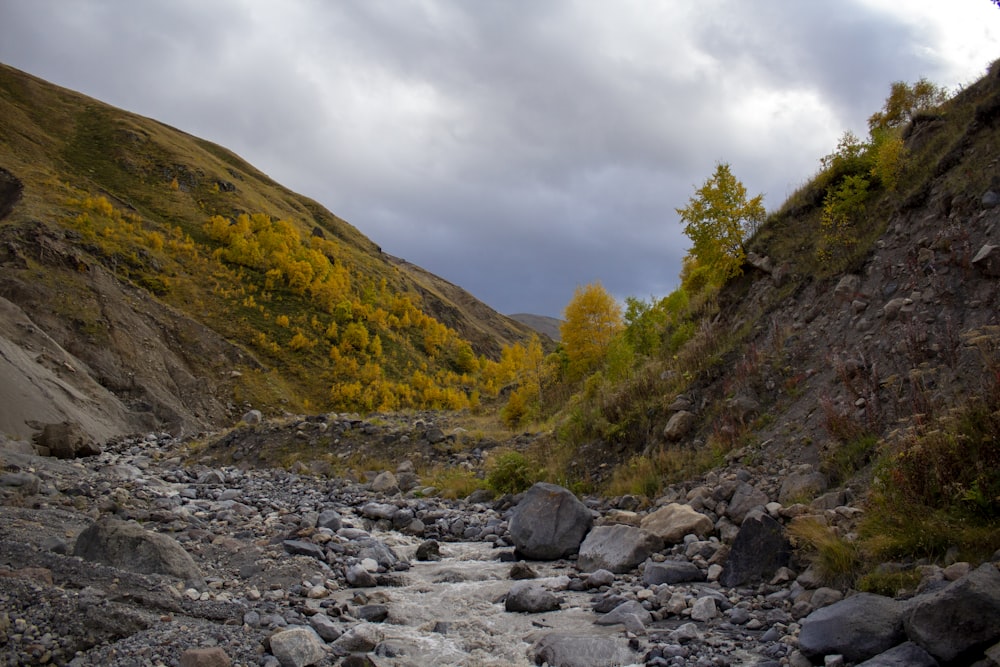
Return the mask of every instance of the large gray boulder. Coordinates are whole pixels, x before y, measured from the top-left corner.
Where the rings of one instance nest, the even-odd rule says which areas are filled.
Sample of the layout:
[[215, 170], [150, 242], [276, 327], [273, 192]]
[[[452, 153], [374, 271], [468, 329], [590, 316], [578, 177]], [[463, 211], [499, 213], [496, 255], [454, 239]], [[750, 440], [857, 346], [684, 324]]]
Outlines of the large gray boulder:
[[541, 613], [559, 609], [561, 604], [559, 598], [540, 584], [530, 580], [522, 580], [514, 583], [511, 587], [505, 599], [505, 611], [512, 612]]
[[205, 584], [201, 572], [192, 558], [175, 539], [169, 536], [146, 530], [134, 522], [125, 522], [109, 517], [104, 517], [84, 530], [77, 539], [74, 549], [74, 555], [83, 559], [101, 563], [136, 573], [169, 575], [180, 579], [197, 588], [204, 588]]
[[755, 509], [764, 507], [769, 501], [768, 496], [762, 491], [747, 482], [740, 482], [737, 486], [729, 502], [727, 510], [727, 514], [734, 523], [741, 524], [748, 515]]
[[303, 667], [317, 663], [325, 658], [324, 642], [311, 627], [299, 626], [279, 631], [271, 636], [269, 641], [272, 654], [276, 657], [283, 667]]
[[556, 485], [540, 482], [530, 488], [515, 508], [510, 521], [509, 532], [518, 553], [524, 558], [539, 560], [554, 560], [577, 553], [584, 538], [593, 523], [593, 518], [589, 510], [568, 490]]
[[867, 593], [861, 593], [813, 612], [802, 621], [798, 647], [809, 659], [818, 659], [825, 655], [841, 654], [849, 661], [856, 662], [867, 660], [886, 651], [904, 641], [902, 604], [891, 598]]
[[650, 586], [661, 584], [674, 584], [706, 580], [706, 574], [694, 564], [688, 561], [667, 560], [662, 562], [650, 562], [646, 563], [643, 574], [643, 581], [645, 585]]
[[719, 579], [723, 586], [734, 587], [758, 582], [772, 577], [780, 568], [788, 565], [791, 557], [792, 549], [781, 524], [766, 514], [752, 514], [744, 520], [731, 547], [729, 555]]
[[695, 510], [689, 505], [677, 503], [671, 503], [643, 517], [640, 525], [642, 529], [656, 534], [668, 544], [679, 543], [687, 534], [693, 534], [703, 538], [714, 530], [714, 523], [709, 517]]
[[626, 640], [621, 638], [601, 637], [590, 634], [572, 634], [561, 632], [552, 632], [541, 637], [530, 650], [535, 664], [546, 664], [552, 667], [605, 667], [609, 665], [625, 665], [643, 661], [642, 657], [630, 649]]
[[631, 526], [619, 525], [598, 526], [592, 529], [581, 544], [577, 565], [582, 572], [591, 572], [602, 569], [615, 573], [629, 572], [652, 555], [663, 549], [663, 540], [654, 534]]
[[857, 665], [857, 667], [938, 667], [938, 662], [917, 644], [908, 641], [878, 655]]
[[939, 591], [917, 598], [905, 620], [905, 628], [909, 638], [919, 644], [942, 663], [950, 664], [970, 662], [985, 649], [1000, 640], [1000, 573], [994, 564], [986, 563]]

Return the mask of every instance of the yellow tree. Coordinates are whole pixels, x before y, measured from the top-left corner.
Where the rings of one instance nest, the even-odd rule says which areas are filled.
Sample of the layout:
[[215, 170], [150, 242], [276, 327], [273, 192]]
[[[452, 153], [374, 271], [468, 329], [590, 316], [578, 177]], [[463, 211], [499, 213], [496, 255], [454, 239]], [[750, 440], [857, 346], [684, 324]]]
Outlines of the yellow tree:
[[577, 288], [572, 299], [566, 307], [564, 314], [564, 321], [560, 328], [561, 339], [569, 361], [569, 379], [578, 379], [598, 365], [603, 360], [612, 341], [623, 329], [622, 308], [598, 282]]
[[748, 200], [745, 186], [733, 176], [728, 164], [719, 163], [713, 176], [708, 179], [689, 201], [687, 207], [675, 209], [684, 225], [684, 233], [694, 242], [691, 251], [699, 266], [707, 268], [719, 283], [740, 273], [745, 256], [744, 242], [754, 233], [765, 217], [765, 210], [762, 202], [763, 194]]

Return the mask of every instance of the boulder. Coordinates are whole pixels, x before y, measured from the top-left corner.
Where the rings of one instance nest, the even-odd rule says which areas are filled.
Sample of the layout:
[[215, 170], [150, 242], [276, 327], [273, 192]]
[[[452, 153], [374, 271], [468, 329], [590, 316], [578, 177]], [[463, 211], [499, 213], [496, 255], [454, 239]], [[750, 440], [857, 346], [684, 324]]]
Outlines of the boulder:
[[605, 569], [613, 573], [622, 573], [629, 572], [652, 555], [663, 549], [663, 540], [652, 532], [621, 524], [595, 527], [588, 534], [580, 546], [578, 564], [581, 571], [590, 572], [601, 569]]
[[434, 540], [426, 540], [419, 545], [416, 550], [415, 555], [416, 560], [421, 561], [436, 561], [441, 560], [440, 547], [439, 543]]
[[715, 618], [718, 616], [718, 610], [715, 598], [709, 596], [705, 596], [698, 599], [691, 608], [691, 617], [693, 621], [706, 622]]
[[41, 481], [39, 477], [29, 472], [5, 472], [0, 475], [0, 497], [10, 495], [26, 497], [38, 494], [40, 489]]
[[311, 627], [299, 626], [278, 631], [271, 636], [269, 641], [272, 654], [276, 657], [283, 667], [303, 667], [317, 663], [325, 657], [324, 642]]
[[545, 664], [555, 667], [605, 667], [609, 665], [626, 665], [642, 661], [642, 656], [631, 650], [626, 639], [607, 637], [600, 637], [589, 634], [572, 634], [561, 632], [552, 632], [541, 637], [532, 647], [531, 655], [535, 664]]
[[663, 435], [666, 440], [674, 442], [679, 441], [691, 431], [696, 421], [696, 416], [692, 413], [686, 410], [681, 410], [672, 415], [664, 429]]
[[837, 301], [850, 303], [859, 292], [861, 284], [861, 279], [859, 275], [849, 274], [841, 278], [834, 290], [834, 297]]
[[917, 644], [907, 641], [857, 665], [857, 667], [938, 667], [938, 662]]
[[704, 537], [713, 531], [714, 525], [711, 519], [705, 515], [698, 512], [688, 505], [677, 503], [671, 503], [645, 516], [640, 523], [641, 528], [658, 536], [667, 544], [679, 543], [687, 534], [694, 534], [700, 537]]
[[242, 422], [248, 425], [257, 425], [261, 423], [263, 419], [262, 411], [255, 409], [251, 409], [242, 416]]
[[391, 471], [383, 471], [377, 475], [371, 483], [371, 491], [378, 493], [384, 493], [391, 494], [399, 492], [399, 488], [396, 476]]
[[674, 584], [707, 580], [703, 571], [692, 563], [687, 561], [668, 560], [661, 562], [646, 562], [643, 574], [643, 582], [647, 587], [659, 584]]
[[335, 532], [339, 530], [343, 527], [342, 517], [337, 511], [330, 509], [326, 509], [319, 513], [317, 521], [317, 527], [321, 528], [325, 528]]
[[372, 651], [384, 638], [384, 632], [376, 625], [365, 623], [359, 623], [351, 627], [332, 643], [333, 648], [342, 651], [363, 653]]
[[903, 629], [903, 608], [899, 602], [887, 597], [866, 593], [861, 593], [813, 612], [802, 621], [798, 648], [809, 658], [816, 659], [828, 654], [840, 654], [849, 661], [856, 662], [867, 660], [886, 651], [905, 640]]
[[321, 560], [325, 560], [325, 552], [321, 546], [304, 540], [283, 540], [283, 547], [286, 552], [292, 555], [302, 555], [307, 556]]
[[625, 626], [630, 632], [641, 633], [653, 620], [651, 613], [643, 607], [638, 600], [627, 600], [616, 606], [610, 611], [603, 614], [594, 621], [597, 625], [607, 626], [620, 624]]
[[561, 604], [559, 598], [540, 584], [530, 580], [522, 580], [514, 583], [511, 587], [505, 599], [505, 610], [509, 612], [517, 612], [538, 613], [552, 611], [559, 609]]
[[785, 506], [798, 502], [808, 502], [827, 490], [827, 481], [825, 476], [818, 471], [804, 472], [791, 473], [783, 481], [779, 490], [778, 501]]
[[769, 580], [782, 567], [786, 567], [790, 562], [792, 550], [782, 525], [766, 514], [753, 514], [744, 520], [731, 547], [729, 555], [719, 579], [719, 583], [727, 587], [734, 587]]
[[231, 660], [224, 650], [220, 647], [208, 647], [206, 648], [195, 648], [185, 650], [181, 655], [179, 661], [179, 667], [228, 667], [232, 664]]
[[749, 513], [756, 508], [763, 508], [769, 501], [768, 496], [762, 491], [747, 482], [740, 482], [736, 487], [729, 502], [727, 510], [727, 514], [732, 521], [737, 524], [741, 524]]
[[921, 596], [913, 601], [911, 609], [905, 620], [905, 628], [908, 636], [941, 662], [950, 664], [969, 661], [1000, 639], [1000, 573], [994, 564], [986, 563], [941, 590]]
[[325, 641], [330, 642], [334, 641], [340, 637], [342, 633], [340, 626], [325, 613], [317, 613], [309, 618], [310, 624], [320, 637]]
[[174, 538], [146, 530], [134, 522], [125, 522], [109, 517], [104, 517], [84, 530], [78, 537], [74, 549], [74, 555], [84, 559], [143, 574], [163, 574], [181, 579], [197, 588], [204, 588], [205, 584], [201, 573], [192, 558]]
[[358, 588], [369, 588], [377, 586], [377, 582], [374, 576], [359, 562], [348, 567], [345, 572], [345, 579], [350, 586]]
[[33, 440], [36, 446], [54, 457], [62, 459], [70, 459], [101, 454], [102, 450], [77, 422], [66, 421], [65, 422], [45, 424], [40, 431], [33, 436]]
[[594, 520], [589, 510], [567, 489], [549, 483], [539, 482], [530, 488], [515, 508], [510, 520], [509, 533], [517, 551], [524, 559], [555, 560], [578, 552], [581, 544]]

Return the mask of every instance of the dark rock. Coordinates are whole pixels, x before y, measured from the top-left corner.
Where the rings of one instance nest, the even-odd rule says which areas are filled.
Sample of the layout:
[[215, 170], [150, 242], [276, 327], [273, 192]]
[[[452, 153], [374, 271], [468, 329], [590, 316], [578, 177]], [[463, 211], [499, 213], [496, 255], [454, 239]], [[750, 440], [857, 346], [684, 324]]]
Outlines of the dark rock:
[[512, 565], [509, 575], [510, 579], [515, 580], [523, 580], [534, 579], [538, 577], [538, 573], [525, 563], [523, 562], [519, 562]]
[[320, 512], [317, 521], [317, 528], [325, 528], [335, 532], [341, 529], [343, 524], [341, 515], [336, 511], [331, 509], [327, 509]]
[[300, 555], [307, 556], [321, 560], [325, 559], [325, 553], [322, 547], [314, 543], [300, 540], [286, 540], [282, 543], [285, 551], [292, 555]]
[[735, 587], [770, 579], [779, 568], [787, 566], [791, 557], [791, 546], [786, 538], [783, 526], [766, 514], [754, 514], [744, 520], [734, 541], [719, 581], [725, 587]]
[[595, 527], [591, 530], [580, 546], [578, 564], [581, 571], [590, 572], [601, 569], [605, 569], [613, 573], [626, 573], [663, 548], [663, 540], [655, 534], [630, 526], [619, 524]]
[[378, 586], [377, 581], [373, 575], [369, 572], [360, 564], [355, 564], [347, 568], [345, 575], [345, 579], [350, 586], [360, 588], [368, 588]]
[[74, 555], [90, 561], [98, 562], [129, 571], [145, 574], [163, 574], [179, 578], [199, 588], [204, 588], [205, 584], [200, 571], [192, 558], [176, 540], [169, 536], [145, 530], [138, 524], [105, 517], [90, 526], [78, 536], [74, 549]]
[[641, 661], [641, 657], [632, 650], [625, 640], [607, 637], [598, 637], [586, 634], [571, 634], [560, 632], [554, 632], [543, 636], [532, 646], [531, 653], [536, 664], [546, 664], [552, 667], [606, 667], [610, 665], [625, 665]]
[[424, 437], [430, 444], [438, 444], [442, 442], [446, 439], [446, 436], [440, 428], [432, 427], [425, 432]]
[[643, 574], [643, 581], [645, 585], [650, 586], [660, 584], [673, 584], [702, 581], [706, 579], [705, 573], [695, 565], [688, 561], [667, 560], [662, 562], [650, 562], [646, 563]]
[[[604, 614], [594, 621], [597, 625], [607, 625], [624, 624], [631, 632], [635, 629], [640, 629], [653, 621], [652, 617], [648, 610], [643, 608], [641, 603], [636, 600], [627, 600], [610, 611]], [[639, 627], [635, 628], [635, 622], [638, 622]]]
[[910, 612], [905, 619], [905, 628], [910, 639], [916, 642], [943, 663], [963, 662], [1000, 640], [1000, 573], [994, 564], [986, 563], [943, 589], [915, 599]]
[[813, 612], [802, 621], [798, 647], [807, 657], [818, 658], [830, 654], [840, 654], [850, 661], [856, 662], [869, 659], [895, 646], [905, 639], [903, 628], [903, 610], [900, 603], [887, 597], [865, 593], [861, 593]]
[[559, 598], [539, 584], [532, 581], [518, 581], [512, 585], [505, 599], [505, 610], [509, 612], [517, 612], [538, 613], [557, 610], [561, 604]]
[[515, 508], [510, 521], [509, 533], [518, 553], [527, 559], [550, 560], [558, 559], [578, 552], [582, 541], [592, 525], [593, 519], [589, 509], [569, 491], [556, 485], [540, 482], [530, 488]]
[[628, 601], [628, 599], [621, 595], [614, 594], [599, 598], [592, 606], [592, 610], [598, 614], [606, 614], [622, 604]]
[[356, 615], [358, 619], [373, 623], [379, 623], [384, 621], [388, 618], [389, 612], [388, 606], [381, 604], [368, 604], [357, 608]]
[[673, 414], [666, 424], [663, 433], [664, 438], [673, 442], [679, 441], [693, 429], [697, 419], [694, 414], [686, 410], [682, 410]]
[[938, 667], [938, 662], [918, 645], [912, 642], [905, 642], [868, 660], [858, 664], [857, 667]]
[[758, 507], [762, 507], [767, 504], [769, 500], [766, 494], [747, 482], [740, 482], [737, 486], [729, 503], [727, 511], [728, 516], [737, 524], [741, 524], [751, 511]]
[[415, 554], [415, 558], [419, 561], [437, 561], [441, 559], [439, 542], [433, 540], [426, 540], [417, 547]]
[[309, 618], [310, 624], [320, 637], [327, 642], [332, 642], [339, 638], [342, 633], [340, 626], [336, 623], [327, 615], [323, 613], [317, 613]]

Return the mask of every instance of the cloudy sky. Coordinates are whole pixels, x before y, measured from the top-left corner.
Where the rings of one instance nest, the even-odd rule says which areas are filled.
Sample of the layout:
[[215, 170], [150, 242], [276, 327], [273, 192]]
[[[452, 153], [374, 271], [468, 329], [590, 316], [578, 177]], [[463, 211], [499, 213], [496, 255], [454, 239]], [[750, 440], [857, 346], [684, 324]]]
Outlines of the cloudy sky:
[[988, 0], [697, 0], [0, 0], [0, 61], [131, 111], [147, 115], [230, 148], [283, 184], [320, 201], [383, 247], [471, 291], [499, 311], [560, 316], [575, 287], [599, 280], [616, 297], [665, 295], [673, 289], [688, 245], [675, 212], [711, 174], [717, 162], [730, 162], [735, 175], [772, 210], [813, 174], [845, 129], [864, 135], [867, 117], [881, 106], [892, 81], [927, 78], [950, 89], [976, 81], [1000, 52], [1000, 10]]

